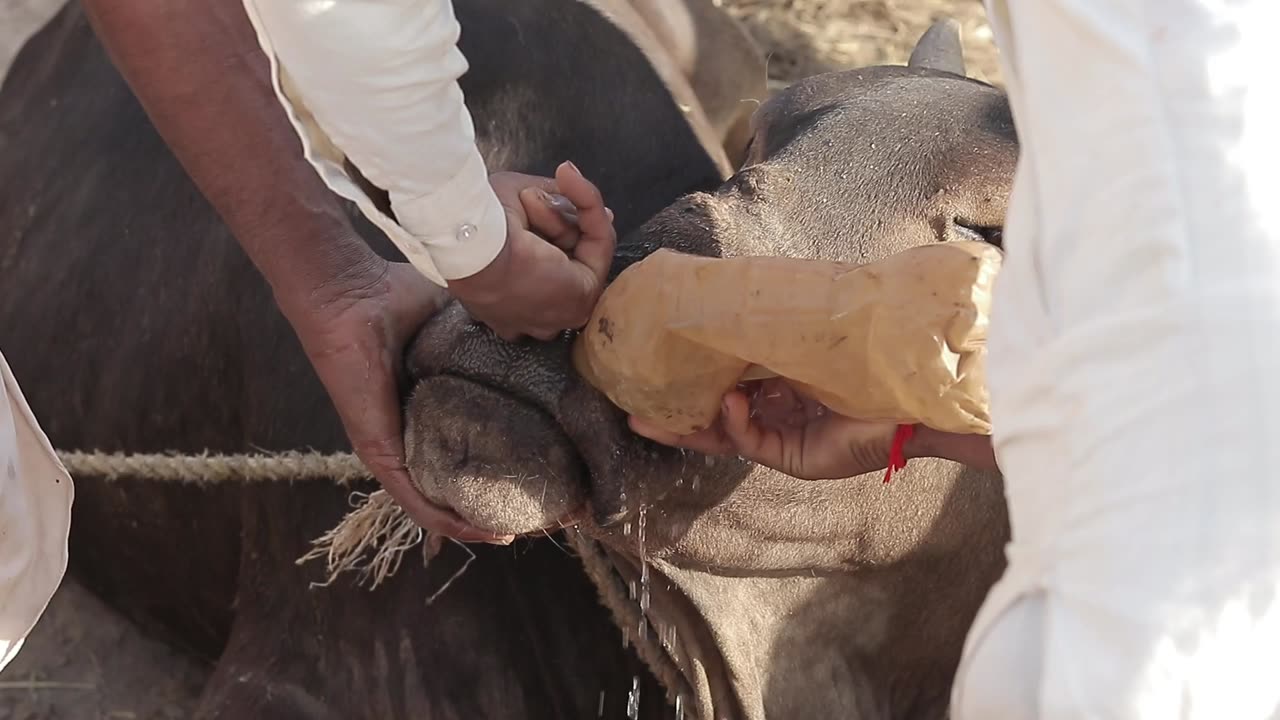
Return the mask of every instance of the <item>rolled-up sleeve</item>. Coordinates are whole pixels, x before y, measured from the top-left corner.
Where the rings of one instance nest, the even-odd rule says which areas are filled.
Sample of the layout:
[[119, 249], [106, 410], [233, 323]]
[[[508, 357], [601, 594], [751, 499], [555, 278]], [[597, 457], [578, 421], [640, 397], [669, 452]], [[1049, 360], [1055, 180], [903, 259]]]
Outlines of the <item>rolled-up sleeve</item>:
[[[956, 718], [1274, 718], [1280, 703], [1280, 518], [1280, 371], [1280, 84], [1274, 59], [1280, 4], [1272, 0], [1037, 0], [1030, 2], [989, 1], [1022, 149], [1005, 235], [1007, 260], [997, 285], [990, 344], [993, 435], [1005, 480], [1013, 533], [1006, 575], [993, 590], [969, 638], [957, 683]], [[1011, 698], [1024, 698], [1030, 706], [1002, 715]]]
[[[474, 127], [457, 81], [469, 66], [456, 45], [461, 31], [449, 0], [268, 0], [243, 2], [272, 65], [278, 93], [303, 141], [305, 154], [334, 191], [356, 202], [391, 238], [412, 263], [436, 282], [466, 277], [486, 267], [502, 249], [506, 233], [505, 214], [488, 181], [488, 173], [475, 141]], [[395, 220], [384, 216], [345, 173], [342, 162], [345, 156], [372, 184], [388, 192]]]

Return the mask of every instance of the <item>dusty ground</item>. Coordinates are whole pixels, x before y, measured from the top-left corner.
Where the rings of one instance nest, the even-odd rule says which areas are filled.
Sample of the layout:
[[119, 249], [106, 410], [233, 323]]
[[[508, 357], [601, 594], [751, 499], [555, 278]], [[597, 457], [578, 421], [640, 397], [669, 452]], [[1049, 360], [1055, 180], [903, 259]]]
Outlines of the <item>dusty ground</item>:
[[916, 40], [934, 20], [950, 17], [961, 24], [969, 72], [972, 77], [998, 84], [1000, 76], [995, 49], [981, 0], [715, 0], [742, 21], [770, 57], [769, 74], [772, 79], [787, 81], [821, 72], [868, 65], [905, 63]]
[[[204, 669], [150, 641], [71, 581], [66, 582], [19, 656], [0, 676], [0, 720], [167, 720], [188, 717], [204, 677]], [[721, 0], [720, 4], [744, 22], [770, 58], [769, 77], [784, 82], [820, 72], [862, 65], [905, 62], [916, 39], [933, 20], [948, 15], [962, 24], [970, 75], [999, 84], [996, 56], [980, 0]], [[0, 0], [0, 75], [4, 72], [25, 36], [52, 14], [55, 4], [52, 0]]]
[[0, 675], [0, 718], [7, 720], [185, 720], [190, 714], [208, 671], [158, 643], [148, 639], [73, 581], [65, 582], [18, 656]]

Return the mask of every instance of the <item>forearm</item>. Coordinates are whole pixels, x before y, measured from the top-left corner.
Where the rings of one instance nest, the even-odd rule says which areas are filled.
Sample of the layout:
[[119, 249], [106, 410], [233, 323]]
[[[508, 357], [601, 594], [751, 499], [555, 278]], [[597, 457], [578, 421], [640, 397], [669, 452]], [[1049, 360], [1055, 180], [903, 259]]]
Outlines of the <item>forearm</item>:
[[103, 44], [156, 127], [192, 179], [226, 223], [272, 287], [285, 310], [347, 276], [357, 275], [379, 259], [355, 233], [337, 200], [303, 158], [298, 138], [272, 91], [267, 64], [240, 3], [187, 0], [84, 0], [84, 7]]

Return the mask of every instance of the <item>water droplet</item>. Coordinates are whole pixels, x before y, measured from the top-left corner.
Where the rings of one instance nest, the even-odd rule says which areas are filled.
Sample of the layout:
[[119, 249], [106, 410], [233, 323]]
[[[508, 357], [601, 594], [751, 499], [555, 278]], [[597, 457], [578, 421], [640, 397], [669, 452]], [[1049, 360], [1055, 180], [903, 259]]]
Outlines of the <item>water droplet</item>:
[[682, 694], [677, 694], [675, 702], [675, 714], [676, 720], [683, 720], [684, 716], [684, 702]]
[[[602, 689], [599, 694], [597, 718], [604, 718], [604, 711], [606, 694], [605, 690]], [[679, 708], [679, 698], [677, 698], [677, 708]], [[679, 710], [677, 710], [678, 714]]]
[[692, 489], [695, 493], [699, 490], [700, 482], [700, 475], [695, 475], [692, 480]]
[[639, 602], [642, 614], [648, 611], [650, 603], [650, 567], [647, 561], [645, 547], [647, 508], [642, 506], [639, 512], [637, 533], [639, 561], [641, 565], [640, 588], [640, 595]]
[[456, 232], [456, 239], [461, 242], [465, 242], [471, 240], [477, 232], [477, 229], [475, 225], [468, 223], [459, 227]]
[[628, 696], [627, 711], [627, 717], [631, 720], [638, 720], [639, 716], [640, 689], [638, 676], [633, 676], [632, 688]]
[[676, 635], [676, 628], [674, 624], [666, 624], [663, 629], [663, 643], [674, 657], [675, 653]]

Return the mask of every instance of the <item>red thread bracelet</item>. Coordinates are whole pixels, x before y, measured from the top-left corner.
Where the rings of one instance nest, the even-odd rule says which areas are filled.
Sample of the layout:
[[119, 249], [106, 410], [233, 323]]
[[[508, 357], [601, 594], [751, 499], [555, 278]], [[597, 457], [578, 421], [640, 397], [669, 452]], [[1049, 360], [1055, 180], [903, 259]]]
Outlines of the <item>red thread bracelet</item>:
[[915, 424], [901, 424], [896, 429], [891, 447], [888, 465], [883, 482], [888, 485], [894, 472], [905, 468], [906, 464], [904, 449], [906, 442], [912, 438], [915, 432]]

